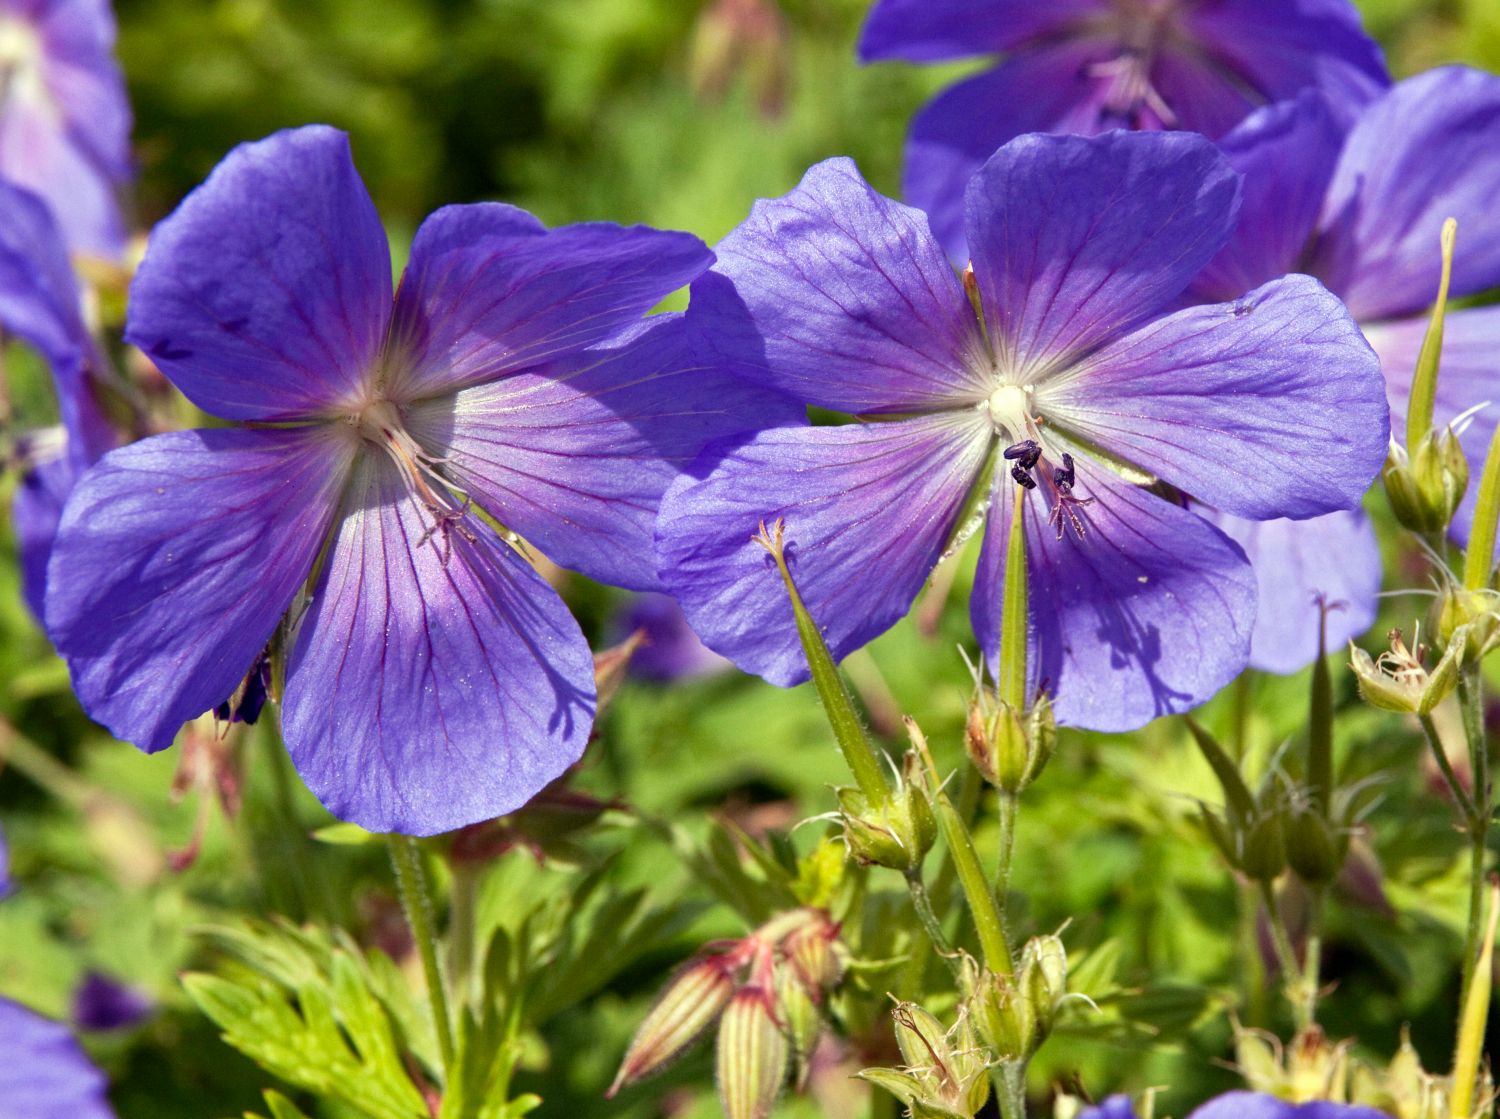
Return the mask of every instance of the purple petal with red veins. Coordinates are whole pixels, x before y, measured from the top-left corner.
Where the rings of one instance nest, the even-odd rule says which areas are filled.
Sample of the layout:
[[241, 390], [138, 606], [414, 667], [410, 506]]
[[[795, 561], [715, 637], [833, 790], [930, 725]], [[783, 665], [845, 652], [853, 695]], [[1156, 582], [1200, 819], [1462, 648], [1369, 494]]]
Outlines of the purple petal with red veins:
[[1361, 510], [1341, 511], [1303, 521], [1286, 520], [1250, 521], [1204, 509], [1203, 514], [1243, 548], [1258, 579], [1258, 611], [1252, 636], [1250, 667], [1277, 674], [1294, 674], [1317, 659], [1321, 599], [1332, 606], [1327, 615], [1326, 652], [1339, 653], [1350, 641], [1366, 632], [1376, 619], [1382, 575], [1380, 551], [1371, 523]]
[[704, 243], [690, 234], [600, 223], [581, 224], [546, 230], [534, 217], [514, 207], [494, 203], [444, 207], [428, 217], [418, 231], [397, 298], [387, 382], [387, 394], [402, 401], [437, 396], [504, 375], [544, 365], [602, 341], [640, 318], [665, 296], [691, 282], [714, 261]]
[[1357, 320], [1368, 321], [1419, 313], [1435, 299], [1441, 270], [1440, 230], [1448, 216], [1459, 220], [1452, 284], [1454, 296], [1469, 295], [1500, 284], [1500, 230], [1493, 219], [1500, 192], [1500, 77], [1469, 68], [1452, 66], [1429, 71], [1399, 83], [1369, 108], [1351, 130], [1327, 196], [1318, 244], [1310, 269], [1342, 296]]
[[[1206, 701], [1246, 666], [1256, 607], [1255, 577], [1238, 546], [1197, 514], [1129, 484], [1083, 457], [1077, 458], [1074, 497], [1089, 504], [1073, 507], [1086, 532], [1080, 540], [1067, 516], [1060, 539], [1049, 519], [1054, 505], [1044, 486], [1030, 493], [1024, 505], [1031, 613], [1028, 667], [1031, 686], [1051, 694], [1060, 723], [1110, 732], [1133, 730], [1159, 716], [1183, 712]], [[992, 670], [998, 657], [1001, 585], [1015, 486], [1008, 481], [1000, 487], [990, 512], [971, 601], [972, 622]]]
[[1030, 0], [880, 0], [871, 11], [862, 32], [858, 51], [862, 60], [901, 59], [919, 62], [936, 61], [1016, 49], [1037, 38], [1051, 37], [1092, 16], [1108, 12], [1108, 0], [1053, 0], [1043, 5]]
[[1100, 137], [1026, 136], [1007, 144], [986, 163], [967, 188], [966, 210], [970, 249], [989, 328], [1003, 373], [1027, 384], [1148, 319], [1179, 294], [1223, 245], [1233, 227], [1240, 181], [1211, 142], [1190, 133], [1112, 133]]
[[557, 594], [477, 517], [467, 514], [436, 527], [433, 513], [414, 499], [395, 463], [381, 455], [361, 458], [345, 498], [343, 517], [289, 661], [284, 709], [284, 740], [304, 781], [332, 813], [372, 831], [430, 835], [505, 814], [520, 807], [579, 758], [588, 740], [595, 704], [592, 654], [577, 624]]
[[416, 439], [445, 462], [445, 472], [484, 508], [556, 562], [607, 583], [642, 591], [659, 586], [652, 554], [652, 532], [663, 492], [711, 440], [803, 418], [804, 410], [786, 398], [703, 364], [682, 315], [657, 315], [631, 334], [603, 346], [571, 354], [540, 371], [513, 375], [409, 408], [406, 424]]
[[[1435, 423], [1445, 425], [1470, 412], [1459, 436], [1470, 465], [1470, 485], [1452, 526], [1452, 534], [1461, 544], [1468, 541], [1483, 463], [1500, 417], [1500, 306], [1451, 310], [1447, 312], [1434, 412]], [[1428, 324], [1426, 316], [1364, 326], [1365, 335], [1380, 357], [1390, 396], [1393, 437], [1404, 441], [1406, 410], [1417, 359]]]
[[694, 288], [694, 309], [708, 335], [734, 340], [724, 358], [737, 369], [806, 402], [849, 413], [923, 410], [982, 400], [987, 392], [980, 368], [988, 363], [977, 321], [955, 271], [930, 233], [924, 214], [879, 195], [865, 183], [851, 159], [837, 158], [815, 165], [788, 196], [756, 202], [748, 218], [716, 247], [718, 262], [712, 274]]
[[162, 434], [111, 452], [80, 479], [63, 513], [47, 574], [46, 618], [49, 635], [71, 670], [75, 690], [87, 713], [118, 736], [151, 753], [169, 746], [181, 725], [223, 701], [239, 685], [307, 577], [330, 526], [354, 446], [346, 430], [317, 428], [272, 431], [214, 429]]
[[1238, 222], [1228, 244], [1195, 280], [1189, 293], [1201, 301], [1228, 301], [1284, 275], [1298, 271], [1315, 231], [1345, 132], [1322, 95], [1310, 89], [1294, 99], [1259, 109], [1219, 142], [1233, 168], [1245, 176]]
[[207, 412], [235, 420], [285, 420], [325, 414], [359, 399], [384, 345], [391, 308], [390, 260], [385, 235], [372, 202], [353, 164], [346, 135], [326, 126], [309, 126], [236, 147], [152, 234], [145, 257], [131, 287], [126, 339], [143, 350], [188, 398]]
[[115, 1119], [106, 1096], [107, 1078], [90, 1060], [65, 1026], [42, 1016], [9, 999], [0, 996], [0, 1049], [7, 1057], [0, 1065], [0, 1093], [6, 1119]]
[[1189, 308], [1164, 317], [1099, 351], [1036, 390], [1036, 407], [1049, 422], [1167, 481], [1205, 503], [1251, 518], [1307, 517], [1356, 506], [1384, 462], [1389, 432], [1388, 408], [1377, 358], [1337, 299], [1311, 277], [1290, 276], [1260, 288], [1235, 303]]
[[681, 603], [690, 623], [709, 647], [773, 683], [788, 686], [809, 678], [787, 592], [767, 552], [751, 540], [761, 524], [784, 518], [788, 561], [804, 601], [838, 659], [878, 636], [905, 614], [946, 546], [989, 449], [989, 420], [974, 412], [859, 425], [764, 430], [739, 447], [705, 451], [703, 469], [713, 468], [701, 481], [685, 475], [667, 491], [657, 526], [657, 560], [664, 586]]

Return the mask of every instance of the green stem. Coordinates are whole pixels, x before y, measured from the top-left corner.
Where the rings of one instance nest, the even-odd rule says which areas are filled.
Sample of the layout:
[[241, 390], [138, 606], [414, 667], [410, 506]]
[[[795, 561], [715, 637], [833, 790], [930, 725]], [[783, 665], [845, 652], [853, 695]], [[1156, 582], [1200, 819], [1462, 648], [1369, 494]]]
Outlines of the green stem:
[[1469, 752], [1473, 791], [1468, 823], [1471, 852], [1469, 912], [1466, 932], [1462, 990], [1466, 998], [1473, 980], [1482, 926], [1488, 831], [1491, 814], [1491, 803], [1488, 772], [1488, 751], [1483, 722], [1481, 691], [1477, 664], [1461, 669], [1457, 691]]
[[1306, 1003], [1299, 990], [1302, 979], [1301, 972], [1295, 953], [1282, 922], [1279, 908], [1270, 881], [1261, 880], [1260, 885], [1262, 903], [1266, 910], [1274, 950], [1282, 977], [1283, 986], [1294, 1013], [1294, 1019], [1299, 1030], [1310, 1023], [1306, 1019]]
[[1268, 1020], [1266, 1001], [1265, 970], [1260, 950], [1256, 924], [1256, 913], [1260, 903], [1254, 884], [1247, 879], [1238, 878], [1237, 885], [1238, 915], [1238, 952], [1240, 957], [1241, 1011], [1248, 1026], [1263, 1027]]
[[1019, 794], [1001, 789], [998, 800], [999, 834], [999, 846], [995, 893], [1002, 921], [1008, 924], [1008, 897], [1012, 872], [1016, 819], [1019, 808]]
[[1025, 1085], [1026, 1061], [1007, 1061], [1000, 1066], [994, 1079], [994, 1084], [1002, 1119], [1026, 1119], [1025, 1106]]
[[11, 765], [39, 787], [58, 799], [75, 807], [82, 809], [95, 794], [89, 783], [39, 745], [23, 735], [7, 722], [0, 719], [0, 767]]
[[1303, 1010], [1301, 1014], [1303, 1026], [1312, 1026], [1316, 1021], [1320, 981], [1324, 887], [1320, 885], [1309, 885], [1309, 907], [1308, 938], [1305, 957], [1305, 964], [1300, 981]]
[[1004, 572], [998, 672], [998, 697], [1018, 714], [1026, 709], [1027, 663], [1027, 648], [1029, 621], [1027, 558], [1023, 518], [1025, 490], [1016, 484]]
[[1437, 380], [1444, 333], [1444, 322], [1451, 277], [1457, 223], [1450, 217], [1444, 224], [1441, 231], [1442, 267], [1439, 289], [1429, 324], [1420, 349], [1409, 401], [1406, 437], [1408, 454], [1414, 458], [1423, 439], [1432, 428]]
[[838, 744], [848, 766], [868, 804], [881, 807], [890, 801], [891, 791], [874, 746], [869, 740], [849, 693], [821, 633], [802, 600], [785, 558], [784, 547], [784, 524], [778, 520], [768, 532], [764, 524], [755, 540], [771, 554], [779, 570], [791, 601], [798, 631], [813, 681]]
[[1445, 780], [1462, 816], [1466, 822], [1472, 820], [1475, 811], [1473, 803], [1452, 767], [1436, 726], [1430, 715], [1419, 715], [1418, 719], [1436, 763]]
[[448, 978], [457, 1002], [461, 1005], [478, 992], [471, 990], [476, 932], [476, 901], [479, 878], [478, 868], [472, 863], [460, 861], [452, 863], [448, 936]]
[[1488, 588], [1493, 566], [1497, 524], [1500, 519], [1500, 429], [1497, 430], [1490, 443], [1482, 470], [1469, 542], [1464, 555], [1463, 578], [1464, 587], [1472, 593]]
[[387, 840], [399, 897], [421, 959], [441, 1058], [446, 1075], [452, 1067], [454, 1058], [452, 1027], [441, 971], [439, 967], [433, 911], [420, 849], [415, 840], [408, 836], [389, 834]]
[[957, 982], [963, 978], [961, 968], [939, 920], [933, 910], [930, 899], [919, 869], [914, 869], [905, 876], [913, 907], [932, 947], [944, 960]]

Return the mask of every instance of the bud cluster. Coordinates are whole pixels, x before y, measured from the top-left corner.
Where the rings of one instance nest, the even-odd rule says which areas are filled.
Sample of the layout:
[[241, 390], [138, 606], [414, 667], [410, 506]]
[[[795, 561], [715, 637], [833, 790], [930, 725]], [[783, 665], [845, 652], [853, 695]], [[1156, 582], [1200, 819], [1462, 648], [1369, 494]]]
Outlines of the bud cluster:
[[987, 781], [1007, 794], [1019, 794], [1040, 775], [1054, 752], [1056, 741], [1056, 724], [1049, 699], [1042, 694], [1028, 710], [1019, 711], [981, 685], [970, 705], [966, 730], [966, 740], [970, 758]]
[[995, 1060], [1004, 1063], [1024, 1063], [1030, 1059], [1050, 1033], [1058, 1010], [1067, 995], [1067, 953], [1059, 937], [1051, 935], [1031, 939], [1024, 947], [1015, 975], [1000, 975], [974, 969], [967, 984], [970, 993], [968, 1003], [980, 1036]]
[[919, 778], [921, 761], [914, 752], [907, 752], [896, 786], [882, 803], [872, 803], [859, 788], [843, 787], [836, 790], [847, 845], [852, 856], [863, 865], [877, 865], [910, 874], [918, 868], [935, 841], [937, 827], [930, 799]]
[[658, 1072], [684, 1053], [717, 1022], [717, 1069], [720, 1098], [728, 1119], [762, 1119], [770, 1113], [793, 1067], [799, 1082], [805, 1079], [810, 1058], [823, 1028], [825, 998], [843, 979], [849, 953], [839, 937], [839, 927], [823, 909], [802, 908], [780, 914], [743, 939], [713, 944], [678, 972], [639, 1027], [607, 1096], [612, 1097], [623, 1087]]
[[1469, 465], [1458, 438], [1450, 427], [1427, 431], [1412, 453], [1393, 441], [1382, 474], [1382, 478], [1394, 515], [1405, 528], [1423, 535], [1439, 534], [1446, 531], [1465, 495], [1469, 481]]
[[859, 1077], [891, 1093], [904, 1105], [912, 1119], [972, 1119], [987, 1102], [990, 1092], [990, 1062], [978, 1036], [972, 1016], [962, 1007], [952, 1028], [944, 1028], [939, 1019], [915, 1003], [901, 1002], [893, 1010], [894, 1032], [904, 1063], [900, 1069], [873, 1068], [860, 1071]]

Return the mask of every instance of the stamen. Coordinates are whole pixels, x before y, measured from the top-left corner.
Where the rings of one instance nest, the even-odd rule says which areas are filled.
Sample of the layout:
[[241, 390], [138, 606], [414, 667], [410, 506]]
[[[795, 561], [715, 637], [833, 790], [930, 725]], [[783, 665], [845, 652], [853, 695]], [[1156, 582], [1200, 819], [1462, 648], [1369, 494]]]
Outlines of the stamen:
[[442, 541], [442, 562], [446, 565], [451, 556], [450, 532], [456, 528], [470, 542], [476, 542], [477, 537], [462, 525], [471, 507], [471, 498], [438, 471], [443, 460], [430, 456], [405, 429], [399, 408], [390, 401], [376, 400], [349, 419], [364, 439], [385, 451], [397, 466], [412, 493], [434, 518], [417, 542], [418, 547], [438, 535]]

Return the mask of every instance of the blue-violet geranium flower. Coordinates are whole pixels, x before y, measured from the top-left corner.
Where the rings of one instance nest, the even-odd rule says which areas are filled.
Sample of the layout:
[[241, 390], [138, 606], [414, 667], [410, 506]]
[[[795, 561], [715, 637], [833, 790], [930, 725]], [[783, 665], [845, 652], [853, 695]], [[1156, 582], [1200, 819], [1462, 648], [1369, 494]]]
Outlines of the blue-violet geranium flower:
[[169, 746], [180, 725], [234, 695], [285, 620], [284, 740], [305, 782], [332, 812], [372, 830], [433, 834], [516, 809], [579, 757], [589, 733], [595, 701], [591, 652], [567, 607], [522, 555], [522, 539], [562, 565], [632, 589], [656, 589], [649, 537], [660, 492], [706, 440], [741, 428], [769, 393], [704, 371], [680, 315], [641, 316], [713, 261], [700, 240], [685, 234], [593, 223], [547, 230], [528, 213], [499, 203], [441, 208], [421, 225], [394, 301], [387, 240], [340, 132], [309, 126], [237, 148], [155, 231], [132, 289], [127, 334], [195, 404], [235, 425], [159, 435], [109, 453], [81, 479], [65, 510], [48, 573], [47, 624], [86, 710], [116, 734], [151, 752]]
[[1377, 360], [1338, 300], [1307, 276], [1279, 278], [1231, 304], [1163, 312], [1226, 241], [1233, 224], [1240, 181], [1211, 142], [1191, 133], [1112, 133], [1096, 138], [1024, 136], [996, 153], [969, 185], [966, 209], [973, 270], [960, 280], [919, 213], [874, 193], [847, 159], [818, 164], [786, 198], [763, 202], [717, 247], [718, 265], [694, 286], [694, 305], [715, 327], [725, 365], [819, 407], [856, 416], [864, 422], [768, 429], [741, 445], [715, 447], [665, 495], [657, 532], [661, 576], [707, 644], [777, 684], [808, 678], [786, 595], [750, 538], [761, 519], [785, 518], [792, 570], [836, 657], [863, 645], [902, 616], [956, 535], [971, 491], [987, 492], [988, 519], [971, 606], [974, 627], [992, 664], [998, 650], [1000, 576], [1016, 486], [1021, 486], [1030, 574], [1031, 686], [1054, 694], [1058, 719], [1090, 728], [1121, 731], [1200, 702], [1244, 668], [1255, 607], [1254, 579], [1240, 549], [1175, 496], [1182, 492], [1248, 517], [1311, 516], [1355, 504], [1384, 460], [1389, 418]]

